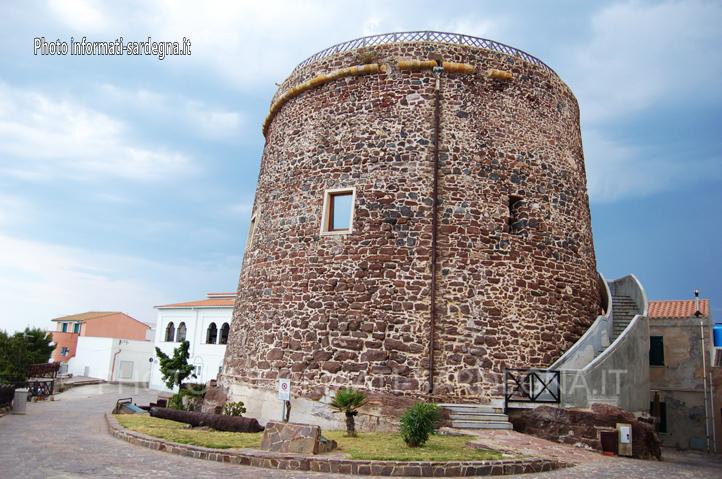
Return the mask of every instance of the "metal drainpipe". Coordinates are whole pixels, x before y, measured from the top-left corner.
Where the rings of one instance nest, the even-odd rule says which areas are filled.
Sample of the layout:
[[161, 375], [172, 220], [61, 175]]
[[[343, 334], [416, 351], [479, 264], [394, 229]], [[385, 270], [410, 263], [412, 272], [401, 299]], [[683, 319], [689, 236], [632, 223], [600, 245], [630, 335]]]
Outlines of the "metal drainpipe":
[[702, 363], [703, 371], [703, 397], [705, 421], [705, 436], [707, 448], [707, 453], [711, 452], [709, 419], [708, 402], [708, 391], [707, 376], [706, 357], [707, 351], [704, 330], [704, 319], [700, 310], [699, 290], [694, 290], [695, 300], [695, 316], [699, 318]]
[[114, 354], [113, 359], [110, 378], [111, 383], [114, 379], [114, 375], [116, 360], [119, 353], [122, 352], [122, 348], [120, 348], [120, 341], [119, 343], [119, 347], [118, 351]]
[[701, 349], [703, 372], [703, 388], [704, 394], [703, 398], [704, 402], [705, 420], [705, 432], [707, 448], [707, 452], [710, 453], [711, 451], [709, 419], [708, 392], [706, 358], [707, 351], [706, 348], [704, 330], [704, 321], [700, 316], [700, 327], [701, 343], [702, 351]]
[[428, 363], [429, 375], [429, 393], [433, 395], [434, 389], [434, 358], [435, 340], [436, 306], [437, 266], [438, 193], [439, 149], [440, 123], [440, 79], [443, 68], [438, 60], [439, 65], [433, 69], [433, 74], [435, 78], [434, 119], [433, 154], [432, 231], [431, 258], [431, 301], [430, 310], [429, 343]]

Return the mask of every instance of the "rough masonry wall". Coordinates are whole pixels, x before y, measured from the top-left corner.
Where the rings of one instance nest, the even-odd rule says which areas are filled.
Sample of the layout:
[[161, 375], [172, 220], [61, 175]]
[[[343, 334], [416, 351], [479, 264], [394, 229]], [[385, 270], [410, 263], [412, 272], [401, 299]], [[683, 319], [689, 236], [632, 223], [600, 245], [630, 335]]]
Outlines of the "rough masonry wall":
[[[518, 59], [479, 48], [428, 43], [404, 43], [375, 47], [376, 62], [389, 64], [385, 73], [345, 78], [308, 91], [284, 104], [270, 125], [254, 204], [255, 228], [251, 245], [246, 250], [221, 384], [230, 389], [235, 384], [270, 390], [278, 377], [291, 377], [297, 395], [317, 400], [336, 387], [350, 385], [371, 391], [375, 397], [427, 397], [430, 300], [434, 84], [431, 72], [398, 71], [398, 59], [427, 59], [438, 55], [444, 60], [479, 65], [479, 74], [442, 74], [439, 197], [437, 313], [433, 400], [476, 401], [498, 394], [503, 367], [547, 366], [580, 336], [598, 313], [599, 297], [576, 100], [556, 75]], [[342, 187], [356, 188], [353, 233], [342, 236], [320, 236], [324, 190]], [[354, 50], [310, 64], [286, 80], [281, 90], [316, 75], [359, 63]], [[505, 83], [482, 75], [488, 67], [513, 71], [515, 79]], [[510, 197], [523, 199], [513, 210], [519, 221], [510, 226]]]

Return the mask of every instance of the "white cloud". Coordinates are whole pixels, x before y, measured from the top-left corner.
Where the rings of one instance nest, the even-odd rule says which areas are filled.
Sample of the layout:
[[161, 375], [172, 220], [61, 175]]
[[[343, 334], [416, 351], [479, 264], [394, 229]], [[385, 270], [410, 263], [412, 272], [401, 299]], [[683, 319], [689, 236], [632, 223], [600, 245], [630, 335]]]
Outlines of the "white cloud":
[[691, 101], [697, 105], [721, 99], [722, 93], [716, 80], [722, 75], [722, 58], [719, 54], [719, 47], [722, 43], [722, 4], [717, 2], [690, 1], [686, 2], [666, 2], [654, 4], [634, 2], [615, 4], [600, 11], [591, 21], [591, 39], [579, 47], [572, 55], [569, 81], [580, 101], [583, 118], [590, 122], [606, 120], [641, 111], [659, 102], [686, 105]]
[[[456, 31], [473, 34], [489, 34], [495, 31], [496, 19], [464, 11], [455, 12], [450, 15], [431, 15], [427, 7], [408, 2], [392, 3], [375, 0], [364, 2], [335, 2], [276, 0], [272, 2], [213, 0], [202, 2], [187, 0], [177, 1], [164, 0], [155, 2], [137, 2], [128, 7], [104, 4], [103, 40], [113, 39], [122, 33], [126, 41], [145, 39], [148, 34], [159, 41], [181, 41], [184, 36], [192, 41], [192, 56], [165, 60], [170, 67], [184, 69], [190, 66], [212, 72], [238, 88], [265, 86], [282, 81], [300, 61], [318, 51], [339, 42], [366, 35], [394, 31], [431, 29]], [[68, 13], [56, 7], [51, 12], [67, 24], [72, 24]]]
[[241, 258], [224, 258], [211, 262], [176, 262], [170, 264], [133, 257], [94, 252], [47, 243], [16, 238], [0, 234], [0, 300], [4, 312], [0, 319], [0, 329], [18, 330], [28, 326], [48, 327], [50, 318], [92, 310], [121, 310], [142, 321], [153, 322], [155, 317], [154, 305], [178, 301], [201, 298], [208, 289], [234, 289]]
[[161, 118], [165, 121], [183, 125], [188, 129], [190, 134], [203, 138], [215, 140], [238, 140], [243, 134], [243, 130], [246, 125], [246, 117], [242, 113], [214, 107], [201, 101], [180, 96], [171, 96], [162, 93], [141, 88], [135, 90], [122, 88], [111, 84], [102, 84], [99, 89], [104, 98], [119, 106], [130, 108]]
[[82, 33], [93, 33], [103, 31], [108, 25], [107, 17], [102, 13], [97, 3], [93, 1], [85, 0], [48, 0], [48, 6], [50, 11], [58, 17], [63, 23], [77, 32]]
[[0, 193], [0, 226], [5, 226], [22, 222], [31, 215], [32, 208], [24, 199], [18, 196], [9, 195]]
[[158, 179], [185, 173], [194, 169], [191, 160], [185, 155], [176, 151], [149, 148], [133, 141], [130, 130], [124, 122], [108, 115], [77, 103], [58, 99], [38, 92], [13, 88], [0, 83], [0, 173], [18, 177], [33, 179], [70, 178], [78, 180], [90, 180], [100, 177], [119, 177], [138, 180]]

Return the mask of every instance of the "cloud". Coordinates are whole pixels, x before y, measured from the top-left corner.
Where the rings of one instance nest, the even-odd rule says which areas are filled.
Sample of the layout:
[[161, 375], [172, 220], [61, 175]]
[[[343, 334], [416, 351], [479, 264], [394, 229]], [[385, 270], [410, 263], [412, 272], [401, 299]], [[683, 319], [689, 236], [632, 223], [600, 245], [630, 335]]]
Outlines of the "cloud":
[[719, 46], [722, 42], [722, 4], [715, 2], [691, 1], [687, 2], [665, 2], [653, 4], [636, 2], [614, 4], [598, 12], [591, 20], [591, 38], [572, 53], [569, 79], [582, 105], [582, 115], [587, 122], [611, 121], [623, 115], [634, 114], [661, 102], [690, 106], [690, 102], [699, 105], [722, 99], [722, 91], [715, 80], [722, 76], [722, 58], [719, 54]]
[[48, 327], [51, 318], [92, 310], [121, 310], [142, 321], [153, 322], [155, 318], [154, 305], [202, 297], [209, 288], [234, 290], [241, 258], [220, 258], [212, 261], [178, 262], [170, 264], [129, 256], [115, 255], [12, 237], [0, 234], [0, 270], [4, 271], [0, 278], [0, 301], [4, 309], [0, 322], [0, 329], [18, 330], [28, 326]]
[[[495, 18], [458, 9], [458, 13], [444, 16], [428, 13], [437, 9], [436, 5], [407, 2], [391, 3], [375, 0], [364, 2], [334, 2], [279, 0], [271, 2], [210, 0], [206, 2], [161, 0], [156, 2], [134, 2], [130, 8], [117, 5], [104, 5], [101, 23], [105, 28], [96, 30], [106, 41], [122, 34], [126, 40], [144, 40], [150, 32], [156, 41], [180, 41], [185, 37], [192, 41], [192, 56], [165, 60], [172, 68], [185, 69], [190, 66], [205, 73], [210, 72], [239, 89], [266, 87], [284, 79], [300, 61], [318, 51], [337, 43], [361, 36], [392, 31], [429, 29], [450, 30], [473, 34], [486, 34], [495, 31]], [[96, 7], [94, 3], [79, 2], [67, 11], [55, 5], [50, 14], [67, 25], [78, 29]], [[76, 11], [81, 13], [80, 20], [74, 18]]]
[[670, 159], [661, 155], [657, 148], [622, 143], [609, 138], [600, 130], [586, 130], [584, 138], [585, 156], [590, 200], [594, 202], [611, 202], [631, 197], [640, 197], [674, 189], [692, 183], [722, 178], [722, 158], [707, 158], [695, 159], [689, 158], [681, 162], [679, 158]]
[[0, 227], [4, 227], [16, 223], [22, 222], [31, 215], [32, 208], [24, 199], [18, 196], [9, 195], [0, 193]]
[[242, 137], [244, 128], [246, 124], [246, 117], [240, 112], [213, 107], [204, 102], [179, 95], [173, 96], [142, 88], [133, 90], [106, 83], [100, 86], [99, 90], [104, 99], [112, 101], [115, 105], [133, 109], [143, 112], [146, 116], [150, 115], [186, 128], [191, 135], [207, 139], [218, 140], [236, 140]]
[[51, 12], [56, 15], [59, 20], [67, 26], [80, 33], [93, 33], [103, 31], [108, 25], [108, 19], [101, 11], [99, 7], [95, 2], [86, 0], [48, 0], [48, 6]]
[[74, 101], [61, 100], [36, 91], [13, 88], [0, 83], [0, 173], [27, 179], [49, 179], [68, 178], [76, 180], [93, 180], [99, 177], [117, 177], [138, 180], [154, 180], [191, 172], [195, 167], [185, 154], [172, 150], [146, 147], [133, 140], [131, 129], [122, 121]]

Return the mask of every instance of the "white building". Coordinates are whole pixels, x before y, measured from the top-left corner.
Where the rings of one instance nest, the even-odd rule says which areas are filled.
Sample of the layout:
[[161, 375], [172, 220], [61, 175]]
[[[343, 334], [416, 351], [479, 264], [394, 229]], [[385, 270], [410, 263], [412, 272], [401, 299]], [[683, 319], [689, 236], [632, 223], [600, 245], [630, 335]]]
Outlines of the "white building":
[[78, 336], [75, 356], [68, 361], [68, 372], [76, 376], [83, 376], [101, 379], [112, 382], [135, 383], [148, 384], [151, 364], [150, 360], [154, 355], [153, 342], [145, 340], [119, 339], [107, 337]]
[[[188, 340], [190, 344], [189, 353], [191, 363], [195, 365], [196, 378], [188, 378], [189, 382], [205, 383], [216, 378], [222, 366], [229, 333], [236, 293], [209, 293], [207, 299], [166, 305], [156, 306], [158, 312], [154, 345], [171, 357], [174, 349], [184, 340]], [[154, 359], [151, 365], [150, 389], [169, 391], [163, 382], [159, 367], [159, 362], [154, 350]]]

